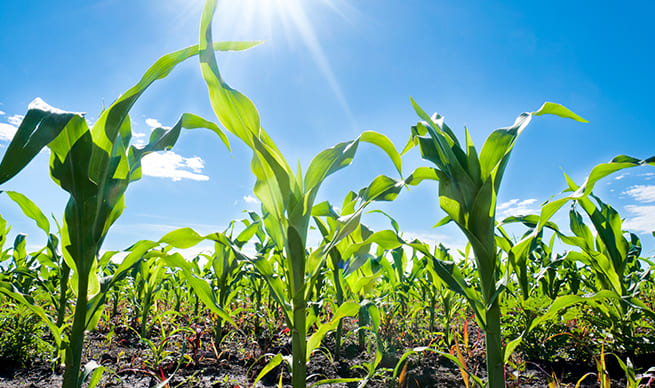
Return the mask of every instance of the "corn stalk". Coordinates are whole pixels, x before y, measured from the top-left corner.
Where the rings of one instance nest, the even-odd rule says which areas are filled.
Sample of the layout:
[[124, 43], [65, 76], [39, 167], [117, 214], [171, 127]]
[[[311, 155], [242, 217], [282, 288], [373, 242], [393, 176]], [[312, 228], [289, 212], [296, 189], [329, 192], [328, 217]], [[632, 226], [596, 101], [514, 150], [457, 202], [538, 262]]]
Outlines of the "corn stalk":
[[[110, 227], [124, 210], [124, 194], [129, 184], [141, 177], [141, 159], [149, 153], [169, 149], [175, 144], [182, 128], [207, 128], [214, 131], [228, 144], [225, 136], [216, 125], [195, 115], [184, 114], [171, 129], [157, 128], [152, 132], [148, 144], [143, 147], [129, 146], [132, 134], [128, 112], [145, 90], [156, 80], [166, 77], [178, 63], [198, 54], [198, 46], [192, 46], [164, 56], [152, 65], [137, 84], [128, 90], [101, 114], [100, 118], [89, 128], [83, 114], [53, 108], [38, 98], [31, 103], [26, 114], [0, 163], [0, 185], [19, 173], [46, 145], [51, 150], [50, 173], [53, 180], [70, 195], [65, 211], [61, 233], [64, 259], [72, 272], [71, 287], [76, 293], [76, 303], [69, 345], [66, 354], [63, 388], [77, 388], [80, 384], [80, 362], [85, 330], [87, 326], [87, 300], [100, 292], [100, 283], [96, 273], [98, 252]], [[221, 50], [240, 50], [253, 46], [257, 43], [235, 43], [227, 42], [209, 46]]]
[[464, 148], [440, 115], [429, 116], [412, 100], [414, 108], [422, 121], [412, 128], [412, 135], [404, 152], [418, 144], [423, 158], [435, 164], [433, 168], [420, 168], [408, 179], [408, 183], [415, 184], [425, 179], [437, 180], [439, 184], [439, 205], [446, 212], [448, 221], [453, 221], [465, 235], [473, 249], [479, 275], [481, 295], [476, 292], [467, 296], [486, 335], [488, 385], [492, 388], [504, 387], [504, 371], [503, 348], [501, 333], [499, 296], [504, 290], [508, 277], [501, 274], [495, 236], [495, 221], [497, 194], [516, 139], [529, 123], [533, 116], [551, 114], [580, 121], [584, 120], [563, 106], [547, 102], [536, 112], [521, 114], [511, 127], [495, 130], [489, 135], [478, 155], [467, 130]]
[[[256, 178], [254, 193], [261, 201], [265, 229], [278, 250], [284, 253], [284, 264], [287, 276], [283, 279], [274, 277], [269, 261], [260, 259], [253, 262], [268, 282], [272, 295], [281, 306], [292, 335], [292, 385], [296, 388], [305, 387], [306, 375], [306, 364], [313, 347], [318, 346], [319, 338], [307, 340], [306, 313], [307, 304], [312, 284], [323, 265], [326, 253], [340, 240], [350, 233], [348, 221], [344, 221], [341, 231], [325, 249], [316, 250], [308, 257], [306, 243], [312, 209], [320, 186], [329, 175], [351, 164], [360, 142], [369, 142], [384, 150], [400, 172], [400, 156], [388, 138], [373, 131], [364, 132], [356, 139], [338, 144], [319, 153], [311, 162], [304, 175], [300, 169], [294, 173], [273, 141], [261, 127], [259, 115], [253, 103], [246, 96], [228, 86], [221, 77], [212, 46], [211, 22], [216, 8], [216, 0], [208, 0], [205, 4], [201, 20], [200, 43], [200, 67], [209, 90], [210, 102], [220, 122], [251, 149], [253, 153], [251, 168]], [[363, 193], [363, 206], [374, 200], [391, 199], [400, 191], [401, 183], [381, 175]], [[357, 304], [344, 304], [334, 317], [355, 314], [358, 308]], [[352, 226], [357, 225], [362, 208], [349, 217]], [[320, 329], [316, 334], [325, 335]]]

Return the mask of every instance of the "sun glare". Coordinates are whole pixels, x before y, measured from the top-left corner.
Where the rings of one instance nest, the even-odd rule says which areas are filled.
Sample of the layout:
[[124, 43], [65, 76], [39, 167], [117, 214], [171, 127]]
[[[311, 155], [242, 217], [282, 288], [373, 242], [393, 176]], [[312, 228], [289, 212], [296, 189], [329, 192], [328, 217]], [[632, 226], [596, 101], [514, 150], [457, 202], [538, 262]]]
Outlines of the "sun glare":
[[214, 27], [214, 37], [229, 37], [229, 39], [258, 40], [264, 40], [275, 47], [283, 42], [292, 46], [298, 41], [307, 48], [350, 121], [352, 127], [355, 127], [351, 112], [319, 39], [313, 26], [319, 21], [321, 14], [326, 11], [333, 12], [341, 17], [346, 18], [346, 10], [353, 9], [344, 0], [340, 0], [338, 5], [330, 0], [315, 1], [301, 0], [241, 0], [218, 2]]

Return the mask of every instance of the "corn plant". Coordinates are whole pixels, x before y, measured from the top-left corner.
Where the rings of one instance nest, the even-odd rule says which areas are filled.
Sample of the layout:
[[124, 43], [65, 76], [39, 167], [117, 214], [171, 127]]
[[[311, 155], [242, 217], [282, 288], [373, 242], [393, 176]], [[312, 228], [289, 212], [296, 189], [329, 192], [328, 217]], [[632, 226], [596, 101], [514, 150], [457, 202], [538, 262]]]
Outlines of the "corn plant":
[[[556, 228], [551, 227], [563, 241], [583, 248], [584, 253], [569, 252], [567, 256], [590, 266], [592, 272], [596, 271], [599, 278], [598, 282], [588, 284], [598, 292], [590, 295], [563, 295], [554, 300], [545, 312], [531, 321], [526, 330], [517, 338], [507, 343], [505, 351], [505, 361], [509, 357], [514, 349], [522, 340], [524, 336], [541, 323], [552, 318], [562, 310], [578, 303], [609, 303], [635, 309], [645, 316], [655, 319], [655, 315], [651, 309], [634, 295], [625, 294], [625, 285], [631, 281], [623, 277], [629, 255], [634, 259], [636, 251], [630, 249], [630, 243], [622, 236], [621, 221], [617, 213], [602, 202], [597, 210], [589, 198], [596, 183], [601, 179], [615, 172], [628, 168], [650, 165], [655, 166], [655, 156], [642, 160], [624, 155], [619, 155], [607, 163], [599, 164], [593, 168], [583, 184], [578, 186], [566, 175], [569, 188], [565, 192], [571, 193], [563, 198], [550, 201], [543, 205], [532, 232], [511, 248], [510, 256], [514, 256], [518, 260], [524, 261], [542, 231], [549, 223], [552, 216], [563, 206], [572, 201], [584, 203], [583, 209], [588, 213], [599, 234], [595, 245], [588, 227], [584, 226], [575, 209], [570, 214], [571, 227], [575, 237], [561, 235]], [[526, 271], [517, 272], [518, 280], [522, 288], [527, 289], [528, 280]], [[592, 264], [586, 255], [598, 256], [600, 262]], [[636, 250], [638, 244], [632, 244]]]
[[[128, 184], [141, 177], [141, 158], [150, 153], [167, 149], [175, 144], [182, 128], [207, 128], [214, 131], [228, 144], [224, 135], [216, 125], [195, 115], [184, 114], [171, 129], [157, 128], [152, 132], [148, 144], [143, 147], [130, 146], [131, 128], [128, 112], [145, 90], [156, 80], [166, 77], [178, 63], [198, 54], [199, 46], [192, 46], [164, 56], [152, 65], [138, 83], [127, 91], [103, 112], [92, 128], [89, 128], [83, 114], [63, 111], [50, 106], [38, 98], [31, 103], [26, 114], [0, 163], [0, 184], [9, 180], [21, 170], [46, 146], [51, 149], [50, 168], [51, 178], [71, 195], [66, 207], [61, 233], [64, 259], [72, 272], [71, 284], [77, 295], [69, 348], [67, 348], [63, 386], [67, 388], [79, 386], [80, 359], [87, 321], [86, 315], [88, 298], [97, 294], [100, 286], [96, 273], [97, 263], [96, 258], [109, 228], [121, 214], [124, 207], [124, 194]], [[210, 46], [210, 50], [241, 50], [252, 46], [257, 43], [232, 43], [228, 42]]]
[[[395, 310], [400, 309], [403, 319], [407, 314], [407, 308], [414, 292], [414, 288], [420, 285], [418, 280], [422, 275], [424, 268], [421, 261], [416, 256], [416, 251], [412, 250], [412, 257], [408, 258], [407, 252], [400, 246], [388, 251], [380, 262], [384, 276], [384, 285], [391, 295], [394, 301], [393, 308], [395, 316]], [[407, 272], [408, 262], [412, 264], [411, 269]]]
[[[329, 259], [325, 262], [331, 277], [331, 282], [334, 289], [335, 299], [335, 307], [339, 308], [350, 297], [345, 279], [349, 275], [358, 269], [369, 257], [370, 244], [360, 249], [347, 257], [343, 255], [350, 244], [364, 241], [372, 232], [364, 225], [359, 223], [350, 234], [331, 248], [328, 253]], [[336, 210], [327, 202], [316, 205], [311, 213], [317, 227], [323, 238], [323, 243], [327, 245], [332, 241], [339, 230], [339, 218], [355, 213], [357, 201], [357, 195], [351, 191], [346, 196], [341, 207], [341, 214], [337, 214]], [[334, 358], [337, 362], [340, 358], [343, 330], [343, 321], [340, 319], [335, 332], [335, 348]], [[360, 308], [359, 321], [362, 325], [366, 326], [367, 307], [363, 304]], [[364, 297], [357, 300], [362, 303]], [[365, 334], [362, 329], [361, 335]]]
[[[306, 386], [306, 362], [317, 342], [311, 338], [308, 345], [306, 334], [306, 318], [307, 296], [313, 282], [325, 259], [323, 254], [350, 232], [347, 222], [325, 251], [316, 249], [308, 258], [306, 243], [312, 209], [320, 186], [329, 175], [351, 164], [360, 142], [369, 142], [382, 148], [392, 159], [396, 167], [400, 172], [400, 157], [391, 142], [384, 136], [372, 131], [365, 132], [357, 139], [339, 144], [320, 153], [314, 158], [303, 176], [301, 169], [294, 173], [273, 141], [261, 127], [258, 113], [252, 102], [242, 94], [228, 86], [221, 76], [212, 48], [211, 22], [216, 8], [216, 1], [208, 0], [205, 4], [201, 20], [200, 43], [200, 67], [209, 90], [210, 101], [219, 120], [226, 128], [245, 143], [253, 152], [251, 168], [256, 177], [254, 192], [261, 202], [266, 231], [278, 249], [285, 251], [284, 263], [287, 275], [284, 279], [275, 278], [266, 260], [255, 260], [254, 264], [267, 280], [272, 294], [281, 306], [292, 335], [292, 385], [297, 388]], [[378, 199], [392, 199], [400, 189], [400, 184], [391, 178], [380, 176], [371, 184], [363, 195], [365, 204]], [[358, 305], [346, 304], [334, 316], [349, 314]], [[361, 214], [359, 209], [350, 219], [355, 223]], [[317, 339], [324, 334], [320, 329], [315, 334]]]
[[381, 258], [370, 258], [345, 275], [346, 286], [347, 290], [360, 304], [360, 308], [358, 316], [358, 327], [357, 332], [359, 349], [363, 351], [366, 347], [366, 330], [370, 327], [377, 334], [380, 319], [378, 291], [375, 286], [379, 284], [383, 275], [379, 262]]
[[[47, 238], [47, 244], [45, 252], [39, 255], [38, 259], [41, 264], [40, 270], [41, 286], [46, 289], [51, 298], [58, 298], [52, 301], [57, 313], [56, 326], [61, 327], [63, 325], [70, 295], [69, 283], [70, 269], [63, 257], [59, 252], [59, 240], [57, 236], [50, 231], [50, 224], [47, 218], [38, 207], [28, 198], [20, 193], [10, 191], [6, 191], [7, 195], [18, 205], [26, 216], [34, 221], [38, 227], [46, 233]], [[58, 229], [60, 229], [59, 225], [55, 220]], [[54, 289], [58, 286], [59, 290]]]
[[[70, 290], [68, 285], [70, 269], [59, 253], [59, 240], [56, 235], [50, 232], [50, 223], [47, 218], [38, 207], [28, 198], [21, 193], [10, 191], [5, 191], [9, 198], [19, 206], [24, 215], [33, 220], [38, 228], [44, 231], [47, 237], [47, 246], [34, 254], [30, 255], [29, 263], [25, 260], [27, 255], [24, 248], [25, 236], [21, 234], [17, 235], [12, 253], [12, 262], [6, 270], [9, 276], [2, 285], [0, 291], [24, 304], [48, 324], [53, 333], [59, 333], [58, 329], [64, 327], [65, 316], [69, 305]], [[32, 296], [32, 285], [44, 291], [50, 301], [49, 305], [42, 306], [37, 303]], [[54, 334], [55, 356], [59, 354], [62, 344], [60, 336]], [[51, 307], [57, 312], [55, 321], [53, 320], [48, 311]], [[15, 269], [11, 271], [13, 265]]]
[[[589, 195], [596, 201], [595, 205], [588, 196], [576, 200], [570, 211], [570, 226], [575, 236], [563, 239], [563, 241], [580, 248], [581, 252], [570, 251], [566, 256], [589, 267], [595, 281], [593, 291], [610, 290], [622, 299], [617, 303], [605, 303], [600, 310], [608, 322], [612, 322], [612, 327], [617, 333], [616, 337], [630, 350], [634, 350], [635, 322], [646, 313], [655, 317], [652, 311], [642, 306], [634, 308], [630, 301], [638, 298], [641, 283], [650, 281], [650, 269], [642, 269], [639, 260], [642, 246], [637, 235], [631, 233], [624, 235], [621, 218], [614, 208], [608, 205], [592, 194]], [[577, 210], [577, 206], [581, 207], [591, 220], [596, 232], [595, 239]], [[571, 189], [577, 189], [570, 179]]]
[[[199, 299], [213, 311], [221, 310], [226, 312], [230, 310], [230, 304], [236, 296], [239, 290], [238, 284], [244, 275], [243, 266], [244, 262], [235, 255], [230, 246], [216, 241], [213, 255], [201, 255], [208, 260], [203, 271], [204, 275], [202, 279], [188, 270], [182, 272], [187, 276], [191, 275], [194, 279], [188, 278], [194, 288]], [[227, 228], [231, 231], [226, 233], [226, 237], [231, 239], [236, 246], [240, 248], [254, 235], [259, 225], [258, 223], [250, 223], [246, 220], [246, 228], [236, 238], [232, 239], [234, 222]], [[216, 316], [214, 324], [214, 340], [217, 345], [221, 343], [223, 336], [223, 313]]]
[[453, 221], [466, 236], [473, 249], [479, 276], [481, 294], [476, 292], [468, 296], [469, 301], [473, 298], [472, 306], [480, 323], [486, 334], [488, 385], [493, 388], [504, 386], [503, 347], [501, 335], [499, 296], [504, 290], [507, 279], [500, 271], [495, 234], [495, 219], [497, 195], [511, 152], [517, 138], [535, 115], [551, 114], [580, 121], [585, 121], [561, 105], [546, 102], [537, 112], [521, 114], [511, 127], [496, 130], [489, 135], [478, 155], [467, 130], [464, 148], [440, 115], [429, 116], [412, 100], [414, 108], [422, 121], [412, 128], [412, 135], [404, 152], [418, 144], [423, 158], [435, 164], [433, 168], [421, 167], [408, 180], [411, 185], [423, 179], [431, 179], [439, 181], [439, 205], [446, 213], [449, 221]]
[[[451, 326], [455, 316], [462, 306], [462, 302], [459, 296], [447, 286], [438, 274], [437, 268], [440, 262], [453, 262], [453, 258], [445, 247], [440, 243], [434, 250], [434, 255], [426, 258], [427, 263], [425, 274], [426, 284], [424, 286], [429, 297], [430, 321], [429, 325], [430, 331], [434, 331], [435, 309], [435, 305], [437, 298], [443, 311], [441, 318], [445, 343], [449, 349], [452, 345], [453, 337], [451, 330]], [[466, 262], [464, 261], [461, 266], [465, 266]]]
[[135, 265], [132, 271], [134, 280], [133, 283], [135, 311], [139, 324], [139, 334], [142, 339], [148, 337], [150, 331], [148, 326], [149, 316], [154, 303], [158, 294], [169, 275], [166, 272], [167, 268], [164, 262], [158, 258], [160, 252], [155, 249], [145, 254], [143, 258]]

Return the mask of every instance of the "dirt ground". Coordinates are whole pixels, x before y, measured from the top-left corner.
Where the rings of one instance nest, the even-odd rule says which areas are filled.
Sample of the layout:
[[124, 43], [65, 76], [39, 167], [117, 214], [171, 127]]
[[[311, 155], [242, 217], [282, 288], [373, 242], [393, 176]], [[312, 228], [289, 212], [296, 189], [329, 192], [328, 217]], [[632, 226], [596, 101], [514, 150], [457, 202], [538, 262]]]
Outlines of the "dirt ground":
[[[139, 340], [136, 334], [126, 330], [111, 334], [96, 332], [87, 333], [83, 363], [93, 360], [105, 368], [98, 387], [155, 387], [166, 381], [161, 387], [210, 387], [214, 388], [231, 387], [251, 387], [254, 379], [270, 359], [266, 354], [290, 354], [290, 343], [287, 336], [264, 336], [255, 340], [228, 334], [218, 350], [207, 333], [200, 336], [202, 346], [193, 349], [191, 338], [173, 335], [166, 338], [165, 343], [155, 344], [161, 351], [158, 359], [154, 354], [156, 349]], [[366, 387], [376, 388], [400, 386], [405, 388], [424, 387], [465, 387], [461, 372], [453, 362], [442, 356], [428, 352], [412, 356], [402, 377], [394, 381], [391, 377], [401, 355], [399, 351], [393, 354], [385, 354], [377, 369], [377, 373], [366, 383]], [[359, 350], [354, 337], [347, 337], [343, 347], [341, 360], [334, 362], [334, 339], [328, 335], [325, 341], [325, 348], [314, 353], [308, 366], [309, 386], [319, 380], [341, 378], [360, 378], [366, 376], [366, 370], [360, 367], [371, 360], [373, 356]], [[520, 372], [508, 367], [506, 378], [509, 387], [546, 387], [551, 376], [556, 375], [562, 387], [568, 386], [573, 387], [584, 374], [595, 372], [595, 365], [571, 363], [549, 364], [534, 362], [524, 362]], [[19, 368], [0, 363], [0, 387], [24, 387], [53, 388], [61, 386], [63, 371], [49, 363], [36, 360], [30, 367]], [[286, 369], [279, 365], [253, 387], [278, 387], [281, 379], [283, 388], [290, 387], [290, 377]], [[467, 366], [472, 373], [484, 379], [484, 355], [479, 352], [467, 360]], [[625, 386], [624, 374], [619, 367], [608, 358], [608, 370], [613, 380], [612, 386]], [[589, 375], [579, 387], [595, 387], [599, 386], [595, 375]], [[655, 354], [637, 358], [637, 364], [655, 363]], [[360, 382], [327, 384], [323, 387], [358, 387]]]

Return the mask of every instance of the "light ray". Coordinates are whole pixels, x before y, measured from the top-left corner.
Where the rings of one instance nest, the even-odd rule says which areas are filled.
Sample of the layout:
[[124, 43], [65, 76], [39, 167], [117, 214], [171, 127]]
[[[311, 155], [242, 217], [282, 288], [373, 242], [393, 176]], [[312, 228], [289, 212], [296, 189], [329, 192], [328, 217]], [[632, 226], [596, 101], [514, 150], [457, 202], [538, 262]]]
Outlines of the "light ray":
[[292, 46], [298, 38], [307, 49], [347, 117], [352, 131], [356, 128], [355, 122], [346, 98], [333, 71], [329, 60], [324, 51], [313, 25], [319, 14], [327, 10], [343, 17], [344, 10], [352, 9], [345, 0], [337, 0], [344, 5], [336, 5], [334, 0], [309, 1], [303, 0], [243, 0], [219, 2], [215, 19], [214, 29], [216, 37], [228, 37], [232, 39], [257, 40], [262, 39], [275, 46], [279, 39], [279, 34], [283, 34], [285, 42]]

